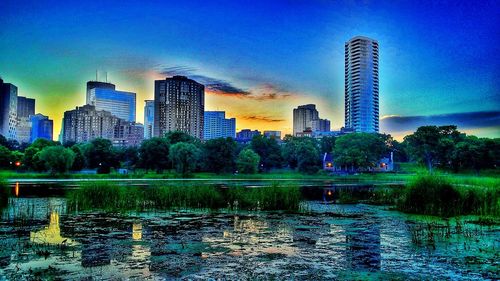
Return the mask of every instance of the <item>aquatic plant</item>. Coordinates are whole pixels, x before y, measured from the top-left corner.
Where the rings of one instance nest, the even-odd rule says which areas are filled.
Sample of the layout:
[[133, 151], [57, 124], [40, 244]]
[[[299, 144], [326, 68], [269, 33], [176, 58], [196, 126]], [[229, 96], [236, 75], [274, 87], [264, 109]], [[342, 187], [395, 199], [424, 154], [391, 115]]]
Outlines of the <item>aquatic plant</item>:
[[236, 210], [240, 209], [247, 210], [273, 210], [296, 211], [300, 210], [302, 197], [298, 186], [292, 185], [281, 185], [276, 183], [266, 186], [255, 188], [249, 188], [238, 186], [221, 187], [213, 185], [183, 184], [155, 184], [145, 188], [129, 186], [123, 186], [109, 182], [84, 182], [80, 188], [67, 193], [68, 201], [68, 208], [73, 211], [92, 209], [98, 209], [118, 211], [135, 210], [139, 211], [146, 210], [191, 209], [229, 209]]
[[500, 188], [496, 186], [460, 185], [455, 184], [447, 177], [436, 174], [418, 174], [406, 187], [401, 198], [398, 202], [398, 209], [405, 212], [422, 214], [443, 216], [447, 217], [451, 216], [472, 214], [479, 215], [489, 215], [500, 216]]

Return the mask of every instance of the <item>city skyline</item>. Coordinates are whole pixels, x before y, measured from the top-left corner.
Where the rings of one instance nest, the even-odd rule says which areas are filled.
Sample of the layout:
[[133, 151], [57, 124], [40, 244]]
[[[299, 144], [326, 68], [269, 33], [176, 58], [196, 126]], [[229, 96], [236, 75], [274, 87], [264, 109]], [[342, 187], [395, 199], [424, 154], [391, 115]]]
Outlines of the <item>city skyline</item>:
[[[137, 93], [137, 100], [153, 99], [155, 80], [179, 74], [188, 76], [206, 86], [206, 110], [224, 110], [228, 118], [237, 117], [237, 129], [280, 130], [286, 135], [292, 132], [292, 109], [302, 104], [316, 104], [323, 118], [331, 120], [332, 131], [344, 125], [344, 43], [352, 37], [360, 35], [376, 39], [380, 45], [380, 131], [399, 137], [412, 131], [420, 124], [457, 124], [463, 131], [480, 136], [499, 137], [500, 86], [497, 82], [499, 54], [495, 38], [499, 29], [498, 20], [493, 14], [499, 4], [493, 1], [449, 4], [431, 2], [427, 4], [355, 2], [351, 4], [319, 2], [312, 6], [304, 2], [288, 3], [281, 2], [259, 3], [248, 9], [237, 3], [217, 5], [200, 2], [172, 3], [168, 5], [175, 17], [169, 19], [157, 12], [162, 4], [106, 4], [82, 3], [83, 7], [68, 4], [50, 5], [38, 2], [22, 3], [7, 1], [4, 5], [0, 45], [0, 74], [5, 81], [18, 87], [19, 95], [37, 99], [37, 111], [54, 119], [54, 136], [59, 132], [64, 111], [85, 104], [85, 82], [91, 80], [96, 70], [107, 70], [110, 82], [120, 85], [120, 89]], [[211, 16], [202, 21], [194, 16], [182, 23], [178, 20], [191, 13]], [[94, 10], [109, 14], [111, 18], [87, 16]], [[136, 121], [142, 121], [143, 107], [140, 103], [136, 107]], [[82, 20], [75, 27], [69, 17]], [[122, 45], [123, 39], [137, 38]], [[132, 17], [131, 11], [144, 16]], [[123, 28], [123, 21], [132, 28]], [[225, 33], [217, 33], [224, 27]], [[162, 40], [157, 36], [161, 30]], [[29, 25], [30, 34], [25, 33]]]

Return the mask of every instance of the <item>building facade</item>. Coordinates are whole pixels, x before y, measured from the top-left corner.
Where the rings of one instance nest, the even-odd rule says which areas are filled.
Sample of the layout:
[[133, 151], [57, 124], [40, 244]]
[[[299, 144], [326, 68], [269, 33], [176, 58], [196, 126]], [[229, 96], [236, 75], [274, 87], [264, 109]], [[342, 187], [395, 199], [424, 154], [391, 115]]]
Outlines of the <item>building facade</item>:
[[10, 83], [6, 83], [0, 78], [0, 132], [5, 138], [10, 139], [16, 140], [17, 112], [17, 94], [18, 90], [16, 86]]
[[281, 131], [280, 131], [267, 130], [263, 132], [263, 135], [268, 138], [274, 138], [278, 140], [282, 139], [281, 138]]
[[204, 85], [197, 82], [184, 76], [173, 76], [173, 77], [155, 81], [154, 116], [154, 136], [162, 136], [171, 131], [181, 131], [199, 139], [203, 139], [204, 115]]
[[93, 105], [85, 105], [72, 110], [64, 112], [62, 136], [62, 143], [73, 142], [79, 143], [82, 142], [87, 142], [97, 138], [104, 138], [112, 141], [113, 145], [120, 146], [134, 146], [140, 144], [144, 136], [143, 126], [134, 122], [130, 122], [119, 118], [113, 115], [109, 111], [97, 110]]
[[16, 134], [16, 138], [19, 143], [29, 143], [31, 140], [31, 128], [32, 124], [30, 119], [30, 115], [31, 116], [35, 114], [35, 99], [28, 98], [20, 96], [18, 96], [17, 101], [17, 117]]
[[115, 90], [116, 88], [116, 86], [114, 84], [106, 82], [96, 81], [88, 81], [86, 86], [86, 104], [91, 104], [91, 95], [90, 91], [97, 88], [104, 89]]
[[244, 143], [246, 143], [250, 142], [253, 138], [253, 137], [261, 134], [261, 132], [257, 130], [244, 129], [242, 130], [236, 134], [236, 141]]
[[144, 139], [148, 139], [152, 137], [153, 137], [154, 125], [154, 100], [145, 100], [144, 113]]
[[130, 122], [135, 122], [136, 116], [136, 94], [132, 92], [119, 91], [111, 89], [101, 88], [94, 88], [89, 91], [89, 104], [95, 106], [97, 110], [102, 110], [106, 111], [111, 112], [111, 114], [121, 119], [126, 120]]
[[53, 120], [50, 120], [47, 116], [40, 114], [30, 115], [31, 128], [30, 137], [30, 141], [31, 143], [35, 141], [36, 139], [40, 138], [50, 140], [54, 139], [53, 138]]
[[236, 134], [236, 118], [225, 119], [225, 111], [204, 111], [204, 140], [219, 138], [226, 138], [228, 137], [235, 138]]
[[356, 132], [379, 132], [379, 46], [377, 41], [365, 37], [357, 36], [345, 43], [345, 128], [351, 128]]
[[319, 119], [319, 114], [314, 104], [308, 104], [299, 106], [293, 110], [293, 135], [295, 136], [299, 133], [303, 132], [309, 128], [311, 128], [311, 121]]
[[317, 131], [323, 132], [327, 132], [331, 130], [330, 121], [331, 120], [325, 119], [317, 119], [311, 121], [311, 130], [314, 132], [319, 132]]

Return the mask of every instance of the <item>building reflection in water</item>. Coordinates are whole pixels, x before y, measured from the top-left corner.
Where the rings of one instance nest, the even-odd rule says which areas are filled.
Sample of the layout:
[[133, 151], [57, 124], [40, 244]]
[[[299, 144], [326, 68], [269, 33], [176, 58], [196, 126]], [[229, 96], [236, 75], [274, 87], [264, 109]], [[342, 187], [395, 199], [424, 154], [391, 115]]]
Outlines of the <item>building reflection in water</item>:
[[356, 270], [370, 270], [368, 271], [380, 270], [381, 264], [380, 226], [378, 222], [364, 220], [352, 223], [345, 226], [346, 236], [346, 260], [349, 267]]
[[52, 211], [50, 214], [49, 225], [38, 231], [34, 231], [30, 232], [30, 241], [37, 244], [66, 245], [75, 245], [76, 242], [68, 238], [61, 236], [60, 223], [60, 219], [58, 211]]
[[140, 223], [133, 223], [132, 228], [132, 239], [136, 241], [138, 241], [142, 240], [142, 224]]

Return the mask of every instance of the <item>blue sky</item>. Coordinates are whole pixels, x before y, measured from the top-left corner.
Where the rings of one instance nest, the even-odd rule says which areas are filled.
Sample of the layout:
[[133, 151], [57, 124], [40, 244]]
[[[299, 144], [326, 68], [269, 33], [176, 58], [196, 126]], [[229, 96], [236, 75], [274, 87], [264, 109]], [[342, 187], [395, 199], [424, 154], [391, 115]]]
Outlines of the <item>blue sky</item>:
[[[136, 1], [4, 1], [0, 3], [0, 77], [19, 86], [19, 94], [37, 98], [37, 111], [48, 114], [55, 120], [56, 134], [64, 111], [84, 103], [85, 81], [95, 78], [95, 70], [105, 70], [118, 89], [138, 92], [137, 121], [142, 122], [142, 100], [153, 98], [153, 80], [172, 74], [183, 74], [198, 78], [207, 84], [207, 109], [226, 110], [229, 117], [237, 117], [237, 128], [291, 130], [292, 108], [305, 103], [317, 103], [321, 117], [331, 119], [333, 128], [341, 128], [344, 120], [344, 42], [358, 34], [377, 39], [380, 45], [380, 73], [381, 127], [383, 131], [397, 135], [415, 130], [415, 122], [407, 122], [408, 126], [394, 126], [393, 118], [398, 118], [398, 123], [420, 116], [429, 123], [453, 122], [468, 131], [480, 135], [500, 137], [500, 1], [370, 1], [150, 1], [143, 3]], [[464, 122], [464, 118], [477, 120], [473, 122]]]

